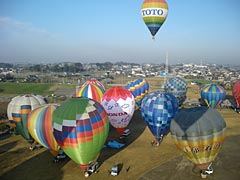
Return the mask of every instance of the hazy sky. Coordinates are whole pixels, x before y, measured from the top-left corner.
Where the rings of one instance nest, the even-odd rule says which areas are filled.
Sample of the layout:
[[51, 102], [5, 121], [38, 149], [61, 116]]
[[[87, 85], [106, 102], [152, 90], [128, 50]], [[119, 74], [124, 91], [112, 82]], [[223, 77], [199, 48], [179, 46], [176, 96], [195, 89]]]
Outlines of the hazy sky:
[[165, 62], [165, 55], [168, 51], [170, 64], [195, 62], [240, 65], [240, 0], [167, 0], [169, 8], [167, 19], [157, 34], [155, 42], [151, 39], [151, 35], [142, 19], [140, 11], [143, 0], [0, 0], [0, 62], [32, 62], [41, 63], [70, 61], [75, 62], [104, 62], [108, 61], [115, 62], [120, 61], [142, 63], [161, 63]]

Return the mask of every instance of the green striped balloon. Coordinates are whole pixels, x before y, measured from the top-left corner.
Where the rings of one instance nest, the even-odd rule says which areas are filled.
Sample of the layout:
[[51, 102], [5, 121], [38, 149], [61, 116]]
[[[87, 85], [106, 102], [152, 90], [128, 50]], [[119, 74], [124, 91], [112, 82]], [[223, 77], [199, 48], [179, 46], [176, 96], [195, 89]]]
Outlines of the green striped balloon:
[[165, 0], [144, 0], [144, 1], [141, 8], [141, 12], [143, 20], [148, 28], [154, 39], [154, 37], [166, 19], [168, 14], [168, 5]]
[[90, 162], [96, 160], [105, 142], [108, 135], [109, 129], [109, 123], [108, 119], [107, 114], [102, 105], [96, 101], [88, 98], [81, 97], [79, 98], [73, 98], [69, 99], [64, 102], [54, 111], [53, 116], [53, 128], [54, 136], [57, 142], [66, 154], [74, 161], [84, 170], [86, 170]]

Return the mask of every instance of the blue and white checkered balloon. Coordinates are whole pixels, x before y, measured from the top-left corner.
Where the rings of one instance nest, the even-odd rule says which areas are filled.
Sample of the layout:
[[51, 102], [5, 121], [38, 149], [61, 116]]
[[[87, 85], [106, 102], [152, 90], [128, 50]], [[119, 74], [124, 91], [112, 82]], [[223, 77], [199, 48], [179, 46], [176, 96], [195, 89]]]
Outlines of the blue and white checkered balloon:
[[157, 142], [161, 141], [162, 137], [168, 133], [170, 128], [170, 123], [173, 117], [177, 114], [178, 110], [178, 102], [176, 98], [170, 93], [158, 91], [154, 92], [152, 92], [146, 95], [143, 100], [141, 106], [141, 114], [143, 119], [154, 136]]
[[182, 105], [186, 98], [187, 88], [187, 84], [185, 80], [179, 77], [175, 77], [177, 78], [171, 78], [167, 79], [167, 81], [165, 87], [165, 91], [168, 92], [172, 93], [177, 99], [180, 106]]

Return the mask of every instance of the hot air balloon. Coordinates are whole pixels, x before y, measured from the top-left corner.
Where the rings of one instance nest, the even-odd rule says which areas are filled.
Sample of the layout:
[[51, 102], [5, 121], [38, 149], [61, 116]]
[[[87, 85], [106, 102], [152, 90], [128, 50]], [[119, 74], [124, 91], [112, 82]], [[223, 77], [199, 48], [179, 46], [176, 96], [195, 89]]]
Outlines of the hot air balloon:
[[168, 14], [168, 5], [166, 1], [164, 0], [144, 0], [144, 1], [141, 8], [141, 14], [144, 22], [148, 28], [151, 34], [153, 39], [156, 34], [166, 19]]
[[179, 77], [174, 77], [176, 78], [171, 78], [167, 79], [166, 83], [164, 88], [166, 89], [164, 90], [171, 93], [177, 98], [179, 106], [181, 106], [185, 100], [186, 98], [187, 88], [187, 84], [185, 80]]
[[104, 85], [99, 81], [95, 79], [90, 79], [92, 80], [89, 80], [82, 84], [84, 85], [81, 86], [84, 86], [88, 84], [96, 84], [100, 87], [101, 87], [104, 92], [106, 90]]
[[101, 99], [105, 91], [103, 88], [98, 85], [93, 83], [89, 83], [89, 84], [82, 85], [77, 91], [76, 93], [76, 97], [84, 97], [93, 99], [100, 103], [101, 103]]
[[101, 104], [94, 100], [88, 98], [80, 97], [78, 98], [71, 98], [65, 101], [54, 111], [53, 116], [53, 130], [54, 136], [57, 142], [64, 152], [85, 171], [91, 162], [96, 160], [105, 142], [108, 135], [109, 129], [109, 123], [106, 111], [104, 109]]
[[39, 95], [28, 94], [26, 95], [20, 95], [13, 98], [8, 105], [7, 110], [7, 112], [9, 120], [12, 120], [16, 126], [16, 128], [17, 132], [30, 142], [32, 142], [32, 138], [30, 136], [28, 132], [27, 126], [27, 122], [28, 114], [33, 110], [38, 107], [47, 103], [46, 100], [46, 99]]
[[222, 103], [226, 96], [226, 93], [223, 87], [220, 86], [215, 84], [211, 84], [207, 85], [201, 89], [201, 99], [205, 102], [208, 107], [214, 108], [220, 104]]
[[178, 110], [178, 103], [176, 98], [170, 93], [158, 91], [154, 92], [152, 92], [146, 95], [143, 99], [141, 107], [141, 115], [143, 119], [154, 136], [155, 138], [155, 144], [158, 145], [160, 144], [164, 136], [169, 132], [170, 128], [170, 123], [173, 117], [177, 114]]
[[53, 132], [53, 120], [52, 122], [53, 113], [58, 106], [54, 104], [48, 104], [39, 107], [30, 112], [28, 116], [28, 120], [27, 127], [30, 134], [33, 139], [41, 145], [50, 150], [53, 155], [56, 156], [57, 156], [59, 149], [60, 148], [57, 143], [54, 137]]
[[174, 118], [171, 123], [170, 129], [173, 140], [178, 149], [190, 160], [200, 169], [201, 169], [203, 174], [207, 171], [212, 162], [215, 158], [220, 150], [223, 144], [224, 140], [226, 136], [226, 124], [223, 118], [218, 111], [212, 108], [208, 108], [204, 106], [200, 107], [196, 107], [181, 110]]
[[106, 111], [110, 122], [113, 127], [116, 128], [117, 132], [121, 135], [129, 123], [132, 118], [134, 112], [135, 102], [134, 97], [131, 92], [124, 88], [119, 86], [117, 86], [109, 89], [105, 92], [102, 98], [102, 102], [101, 103]]
[[138, 109], [141, 105], [142, 100], [149, 91], [149, 85], [147, 81], [144, 79], [140, 78], [135, 80], [134, 81], [128, 82], [126, 86], [124, 87], [132, 93], [135, 99], [135, 103], [136, 103], [135, 109]]
[[236, 82], [233, 86], [233, 93], [232, 91], [233, 96], [236, 101], [238, 109], [239, 107], [240, 109], [240, 81]]

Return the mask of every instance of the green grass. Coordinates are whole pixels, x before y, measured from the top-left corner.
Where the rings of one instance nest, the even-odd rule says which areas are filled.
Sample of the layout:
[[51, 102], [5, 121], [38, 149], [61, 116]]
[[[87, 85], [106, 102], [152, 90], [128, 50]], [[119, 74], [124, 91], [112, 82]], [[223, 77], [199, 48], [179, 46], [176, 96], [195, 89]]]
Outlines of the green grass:
[[50, 88], [54, 85], [50, 84], [46, 84], [26, 83], [8, 83], [2, 82], [4, 83], [0, 83], [0, 95], [7, 94], [38, 94], [43, 95], [49, 93], [50, 93]]
[[192, 82], [195, 82], [205, 84], [212, 84], [213, 83], [217, 84], [220, 82], [215, 80], [211, 80], [197, 79], [188, 79], [186, 80], [189, 85], [191, 81]]

